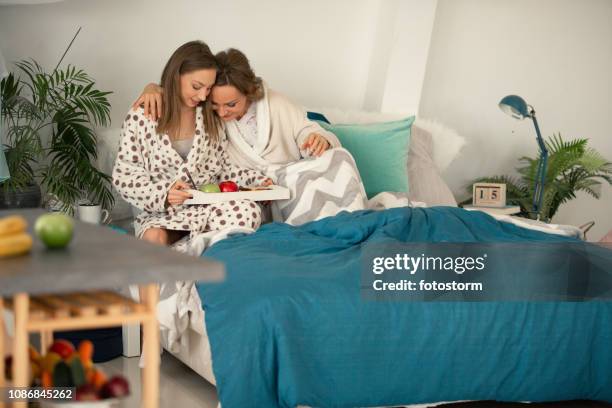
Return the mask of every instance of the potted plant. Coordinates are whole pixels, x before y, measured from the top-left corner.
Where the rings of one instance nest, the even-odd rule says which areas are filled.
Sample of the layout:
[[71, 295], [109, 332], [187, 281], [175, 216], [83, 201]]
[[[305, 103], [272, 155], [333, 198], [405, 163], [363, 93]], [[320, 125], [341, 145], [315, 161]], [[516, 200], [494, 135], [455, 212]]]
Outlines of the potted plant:
[[[600, 197], [600, 188], [603, 181], [612, 186], [612, 164], [593, 148], [588, 147], [588, 139], [578, 139], [566, 141], [558, 134], [551, 137], [545, 142], [549, 153], [548, 162], [541, 214], [541, 220], [550, 221], [563, 203], [575, 198], [577, 192], [582, 191], [597, 199]], [[520, 206], [521, 210], [520, 216], [536, 219], [536, 215], [531, 210], [539, 158], [522, 157], [518, 160], [523, 164], [517, 170], [520, 176], [516, 177], [504, 175], [480, 178], [473, 182], [505, 183], [507, 187], [507, 200], [508, 204]]]
[[[111, 178], [94, 167], [92, 161], [97, 158], [96, 137], [93, 126], [107, 126], [110, 122], [110, 105], [106, 96], [111, 93], [98, 90], [93, 79], [83, 70], [70, 65], [64, 68], [57, 67], [49, 73], [32, 58], [15, 63], [18, 72], [12, 73], [1, 81], [1, 117], [6, 131], [2, 141], [11, 178], [0, 184], [0, 208], [23, 206], [38, 206], [40, 202], [40, 192], [36, 204], [37, 181], [47, 194], [57, 197], [63, 211], [73, 214], [76, 202], [84, 196], [110, 210], [114, 202], [111, 190]], [[33, 195], [33, 202], [25, 203], [22, 196]]]

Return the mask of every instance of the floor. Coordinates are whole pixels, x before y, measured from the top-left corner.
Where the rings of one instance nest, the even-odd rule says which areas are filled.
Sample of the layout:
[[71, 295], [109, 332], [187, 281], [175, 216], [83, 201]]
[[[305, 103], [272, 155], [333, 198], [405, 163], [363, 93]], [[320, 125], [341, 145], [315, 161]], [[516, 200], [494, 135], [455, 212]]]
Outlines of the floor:
[[[177, 359], [165, 351], [161, 356], [160, 385], [160, 408], [170, 407], [175, 408], [216, 408], [218, 404], [216, 388]], [[140, 379], [139, 358], [127, 358], [121, 357], [100, 365], [107, 375], [121, 374], [125, 376], [130, 383], [131, 394], [129, 398], [122, 400], [120, 407], [125, 408], [139, 407], [140, 398]]]
[[[165, 352], [162, 356], [162, 363], [160, 373], [160, 408], [217, 408], [218, 403], [216, 389], [205, 380], [169, 353]], [[139, 358], [125, 358], [121, 357], [100, 365], [108, 375], [119, 374], [126, 376], [130, 382], [131, 396], [121, 402], [120, 408], [138, 407], [140, 399], [140, 370], [138, 366]], [[532, 404], [506, 403], [487, 401], [471, 402], [447, 404], [439, 407], [448, 408], [612, 408], [612, 404], [587, 401], [578, 401]]]

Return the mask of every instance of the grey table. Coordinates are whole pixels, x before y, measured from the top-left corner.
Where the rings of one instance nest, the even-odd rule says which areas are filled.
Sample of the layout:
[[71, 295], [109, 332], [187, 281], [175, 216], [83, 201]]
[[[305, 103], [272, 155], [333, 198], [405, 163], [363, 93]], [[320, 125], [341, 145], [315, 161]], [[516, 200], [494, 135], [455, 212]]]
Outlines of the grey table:
[[[28, 331], [47, 331], [117, 325], [117, 320], [107, 316], [48, 319], [35, 322], [29, 321], [30, 295], [60, 294], [120, 288], [137, 284], [145, 295], [141, 301], [144, 305], [139, 312], [121, 315], [122, 323], [143, 322], [143, 348], [145, 359], [143, 374], [143, 403], [146, 408], [158, 408], [159, 362], [159, 330], [156, 315], [158, 295], [158, 283], [183, 280], [202, 281], [218, 281], [224, 278], [224, 266], [216, 261], [180, 254], [168, 248], [147, 243], [128, 235], [121, 234], [107, 227], [88, 224], [76, 220], [73, 238], [68, 248], [49, 250], [34, 236], [33, 226], [38, 216], [44, 214], [44, 210], [0, 210], [0, 218], [18, 213], [28, 219], [29, 231], [34, 237], [34, 245], [30, 254], [12, 258], [0, 258], [0, 356], [3, 355], [5, 330], [3, 318], [4, 297], [12, 296], [15, 315], [14, 362], [13, 386], [28, 386]], [[0, 357], [0, 388], [4, 383], [4, 359]]]

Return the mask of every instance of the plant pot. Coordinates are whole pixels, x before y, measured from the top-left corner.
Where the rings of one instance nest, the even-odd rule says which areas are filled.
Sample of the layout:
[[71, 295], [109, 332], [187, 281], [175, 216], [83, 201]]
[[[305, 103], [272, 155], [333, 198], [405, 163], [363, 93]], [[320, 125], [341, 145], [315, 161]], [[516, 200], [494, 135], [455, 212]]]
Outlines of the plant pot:
[[0, 188], [0, 209], [32, 208], [39, 208], [41, 204], [41, 188], [36, 184], [31, 184], [20, 190], [13, 190], [5, 191], [1, 185]]

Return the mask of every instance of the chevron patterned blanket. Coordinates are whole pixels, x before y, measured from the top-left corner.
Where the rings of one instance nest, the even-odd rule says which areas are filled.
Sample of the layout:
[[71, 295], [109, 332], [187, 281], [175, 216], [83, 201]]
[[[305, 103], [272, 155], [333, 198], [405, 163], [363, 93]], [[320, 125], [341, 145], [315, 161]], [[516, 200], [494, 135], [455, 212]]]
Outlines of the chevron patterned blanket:
[[289, 188], [291, 192], [291, 199], [272, 202], [272, 212], [274, 221], [284, 222], [293, 225], [299, 225], [326, 217], [335, 215], [342, 211], [354, 211], [368, 208], [368, 201], [362, 181], [353, 158], [349, 152], [341, 147], [326, 151], [321, 157], [305, 159], [284, 166], [275, 170], [274, 175], [277, 184]]

